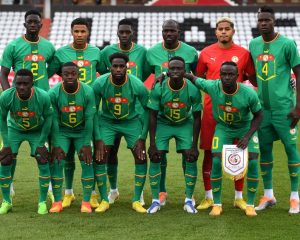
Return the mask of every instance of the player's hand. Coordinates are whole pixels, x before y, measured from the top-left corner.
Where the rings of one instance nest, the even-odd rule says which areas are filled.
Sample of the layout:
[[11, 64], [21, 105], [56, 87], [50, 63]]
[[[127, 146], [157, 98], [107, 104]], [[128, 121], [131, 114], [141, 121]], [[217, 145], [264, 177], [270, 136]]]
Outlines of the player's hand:
[[66, 158], [66, 154], [65, 153], [62, 149], [63, 148], [58, 147], [54, 147], [52, 148], [51, 157], [51, 162], [54, 162], [54, 160], [59, 160], [57, 161], [64, 160]]
[[146, 160], [145, 140], [141, 139], [138, 139], [134, 146], [133, 151], [138, 158], [138, 159], [143, 161]]
[[290, 128], [293, 129], [294, 129], [298, 122], [300, 118], [300, 109], [296, 108], [295, 108], [286, 116], [289, 118], [291, 118], [292, 122], [291, 120]]
[[292, 78], [290, 80], [290, 85], [295, 92], [296, 89], [296, 79]]
[[186, 160], [188, 162], [193, 162], [197, 161], [199, 154], [199, 152], [196, 146], [195, 146], [190, 149], [186, 151], [185, 150]]
[[157, 83], [163, 84], [162, 83], [166, 76], [168, 76], [168, 73], [166, 72], [162, 72], [157, 78], [156, 77], [153, 83], [152, 88], [153, 89]]
[[157, 148], [156, 145], [150, 145], [150, 147], [148, 149], [148, 154], [151, 161], [156, 163], [159, 162], [160, 162], [161, 158], [160, 160], [161, 156], [160, 153]]
[[105, 155], [107, 151], [104, 143], [102, 140], [98, 140], [100, 141], [95, 141], [95, 160], [98, 162], [103, 162], [104, 158]]
[[238, 140], [237, 147], [244, 150], [246, 148], [247, 148], [249, 141], [250, 138], [247, 136], [242, 137], [239, 141]]
[[35, 157], [38, 162], [38, 163], [45, 164], [49, 162], [50, 158], [50, 153], [49, 153], [47, 148], [44, 146], [40, 146], [42, 147], [37, 147], [35, 153]]
[[79, 158], [80, 160], [85, 162], [88, 165], [92, 164], [92, 150], [91, 146], [84, 146], [80, 149], [79, 154]]
[[11, 165], [12, 163], [13, 158], [13, 154], [11, 148], [9, 147], [3, 147], [1, 151], [0, 152], [0, 159], [1, 165], [6, 166]]
[[184, 75], [184, 79], [185, 78], [189, 80], [194, 84], [195, 84], [195, 82], [197, 78], [198, 77], [196, 77], [191, 73], [187, 73], [187, 71]]

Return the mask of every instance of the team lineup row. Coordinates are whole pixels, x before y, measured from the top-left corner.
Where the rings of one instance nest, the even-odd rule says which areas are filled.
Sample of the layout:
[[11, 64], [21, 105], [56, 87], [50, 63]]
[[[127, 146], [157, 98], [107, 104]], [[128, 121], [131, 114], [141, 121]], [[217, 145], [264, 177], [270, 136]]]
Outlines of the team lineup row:
[[[103, 105], [100, 119], [96, 118], [102, 128], [95, 128], [95, 140], [105, 138], [104, 142], [96, 141], [96, 162], [104, 162], [108, 164], [95, 164], [95, 177], [99, 187], [108, 173], [111, 189], [109, 195], [105, 198], [106, 190], [100, 190], [102, 201], [96, 211], [103, 212], [118, 197], [117, 182], [117, 153], [121, 134], [127, 141], [128, 147], [132, 148], [136, 163], [133, 208], [139, 212], [146, 212], [140, 201], [143, 183], [146, 176], [144, 141], [148, 123], [147, 110], [143, 111], [142, 106], [147, 106], [144, 93], [136, 108], [129, 104], [129, 98], [139, 94], [123, 97], [128, 93], [143, 91], [143, 84], [136, 88], [131, 79], [135, 76], [143, 80], [152, 72], [158, 77], [163, 71], [169, 71], [169, 79], [157, 84], [151, 93], [147, 109], [150, 108], [150, 167], [149, 171], [153, 200], [148, 212], [153, 213], [166, 203], [167, 192], [165, 185], [166, 161], [166, 142], [176, 126], [176, 133], [180, 134], [183, 126], [187, 124], [189, 131], [184, 130], [184, 135], [177, 138], [177, 150], [182, 152], [186, 187], [185, 210], [191, 213], [197, 212], [192, 202], [192, 194], [197, 175], [196, 160], [198, 156], [197, 145], [200, 119], [199, 114], [201, 107], [196, 95], [181, 103], [181, 94], [186, 95], [196, 86], [210, 94], [224, 95], [222, 104], [214, 104], [214, 98], [205, 97], [200, 140], [201, 146], [205, 151], [203, 166], [203, 175], [206, 193], [205, 199], [196, 209], [203, 209], [213, 206], [211, 215], [220, 215], [222, 211], [220, 196], [221, 183], [220, 148], [224, 143], [232, 143], [232, 139], [240, 139], [238, 145], [242, 148], [249, 144], [249, 169], [247, 177], [248, 187], [248, 199], [246, 204], [242, 196], [243, 180], [235, 181], [236, 194], [234, 204], [244, 210], [249, 217], [256, 215], [253, 204], [257, 183], [258, 147], [261, 152], [260, 162], [264, 183], [264, 194], [256, 210], [261, 210], [276, 203], [272, 186], [272, 146], [274, 140], [281, 139], [286, 149], [291, 182], [290, 213], [299, 213], [298, 179], [299, 157], [296, 147], [297, 133], [295, 127], [299, 118], [298, 89], [296, 103], [294, 93], [289, 83], [291, 68], [298, 82], [300, 71], [299, 53], [294, 42], [274, 31], [274, 11], [268, 7], [262, 7], [258, 15], [258, 26], [262, 36], [253, 40], [250, 45], [250, 53], [233, 43], [234, 25], [231, 19], [225, 17], [218, 20], [216, 28], [217, 43], [203, 49], [198, 60], [196, 50], [182, 42], [178, 41], [179, 30], [176, 21], [171, 20], [164, 22], [162, 34], [164, 41], [147, 50], [132, 42], [132, 24], [127, 20], [120, 21], [118, 29], [119, 44], [108, 46], [100, 53], [98, 49], [87, 44], [88, 26], [84, 19], [75, 19], [71, 26], [74, 42], [51, 53], [44, 53], [46, 40], [37, 36], [41, 26], [39, 13], [32, 11], [26, 12], [25, 21], [26, 35], [15, 40], [5, 48], [1, 65], [1, 83], [4, 90], [9, 87], [7, 77], [11, 67], [16, 71], [22, 68], [30, 69], [33, 75], [34, 85], [48, 90], [48, 77], [55, 72], [61, 74], [61, 68], [64, 63], [71, 61], [79, 67], [79, 80], [91, 85], [96, 76], [96, 72], [104, 73], [110, 69], [111, 72], [100, 77], [107, 78], [107, 85], [96, 87], [97, 79], [93, 84], [96, 98], [108, 93], [110, 84], [114, 85], [114, 90]], [[83, 211], [90, 211], [88, 200], [90, 182], [89, 170], [85, 168], [91, 160], [90, 149], [85, 141], [90, 136], [86, 134], [84, 139], [77, 143], [54, 137], [53, 144], [59, 142], [60, 148], [53, 147], [54, 160], [52, 181], [56, 181], [53, 190], [55, 201], [51, 211], [58, 211], [70, 205], [74, 197], [72, 190], [72, 178], [74, 170], [74, 151], [68, 151], [67, 158], [64, 149], [75, 148], [80, 155], [83, 171], [82, 181], [84, 189]], [[62, 127], [73, 129], [66, 136], [73, 139], [73, 134], [80, 134], [73, 130], [83, 124], [77, 121], [77, 112], [83, 114], [80, 106], [74, 105], [74, 94], [70, 94], [67, 105], [61, 105], [65, 117], [58, 119], [64, 122]], [[206, 79], [233, 79], [242, 82], [245, 76], [258, 86], [259, 101], [256, 105], [254, 90], [244, 90], [244, 84], [228, 84], [228, 89], [218, 81], [207, 81], [195, 80], [193, 76], [185, 74], [195, 85], [183, 79], [182, 66], [185, 72], [193, 72]], [[120, 62], [114, 68], [108, 58], [114, 52], [121, 52], [129, 57], [129, 61], [120, 56], [116, 60], [127, 63], [128, 79], [124, 82], [113, 82], [123, 74], [113, 74], [114, 69], [121, 69]], [[59, 201], [61, 193], [62, 171], [54, 162], [65, 158], [66, 191], [63, 201]], [[19, 123], [28, 126], [28, 116], [34, 113], [18, 111], [13, 114], [15, 120], [20, 116]], [[5, 189], [7, 195], [1, 209], [5, 214], [11, 207], [9, 189]], [[129, 123], [136, 127], [137, 121], [141, 126], [140, 136], [132, 136]], [[13, 176], [15, 160], [13, 152], [3, 152], [2, 157], [12, 158], [11, 176]], [[38, 152], [33, 151], [38, 161], [44, 162], [45, 149], [37, 148]], [[193, 117], [199, 121], [179, 121], [189, 118], [188, 106], [192, 107]], [[263, 110], [264, 116], [258, 132], [259, 141], [254, 133], [262, 117], [259, 105]], [[168, 89], [172, 93], [168, 102], [160, 103]], [[47, 211], [42, 197], [39, 211], [43, 213]], [[227, 136], [222, 128], [231, 128], [231, 133]], [[169, 64], [172, 58], [175, 65], [173, 70]], [[50, 94], [61, 87], [54, 87]], [[193, 138], [186, 139], [190, 132]], [[220, 68], [224, 73], [223, 78], [220, 74]], [[95, 204], [92, 193], [91, 203]], [[217, 107], [213, 117], [212, 110]], [[39, 164], [41, 177], [43, 171]], [[247, 110], [241, 107], [247, 104]], [[126, 118], [126, 125], [121, 125]], [[119, 126], [113, 129], [108, 126]], [[286, 120], [287, 113], [291, 117]], [[105, 121], [111, 117], [113, 121]], [[252, 121], [250, 111], [254, 116]], [[215, 131], [216, 119], [218, 123]], [[7, 177], [0, 177], [9, 181]], [[182, 59], [174, 57], [179, 55]], [[94, 120], [84, 119], [89, 122]], [[57, 126], [54, 121], [53, 127]]]

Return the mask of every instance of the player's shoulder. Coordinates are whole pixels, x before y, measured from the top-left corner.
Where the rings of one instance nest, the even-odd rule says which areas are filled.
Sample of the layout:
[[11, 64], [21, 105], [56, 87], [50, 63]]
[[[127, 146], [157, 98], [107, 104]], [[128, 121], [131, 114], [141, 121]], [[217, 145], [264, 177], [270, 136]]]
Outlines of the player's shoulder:
[[68, 50], [72, 49], [70, 45], [71, 44], [67, 44], [67, 45], [62, 46], [56, 50], [57, 53], [64, 52], [67, 50]]
[[262, 42], [263, 41], [262, 36], [258, 36], [258, 37], [251, 39], [250, 44], [250, 46], [254, 44], [257, 44]]
[[153, 53], [151, 52], [157, 51], [163, 49], [162, 44], [162, 42], [158, 42], [160, 43], [157, 43], [148, 49], [148, 54]]
[[88, 93], [92, 91], [92, 90], [91, 86], [87, 85], [86, 83], [80, 82], [80, 85], [84, 91]]
[[11, 87], [13, 88], [6, 89], [6, 90], [2, 92], [0, 97], [3, 99], [4, 97], [4, 99], [6, 98], [10, 98], [17, 95], [15, 95], [16, 89], [15, 87]]
[[50, 97], [48, 92], [38, 87], [33, 87], [34, 95], [35, 95], [37, 99], [40, 99], [37, 101], [50, 101]]
[[245, 92], [245, 95], [251, 96], [252, 95], [257, 95], [257, 93], [252, 87], [247, 85], [243, 83], [239, 83], [241, 92], [244, 94]]
[[107, 81], [109, 79], [109, 75], [112, 73], [109, 72], [107, 73], [106, 73], [102, 75], [95, 79], [95, 82], [94, 80], [93, 86], [95, 85], [104, 86], [104, 85]]
[[118, 44], [111, 44], [106, 46], [100, 51], [103, 53], [110, 53], [112, 51], [119, 51]]
[[47, 39], [43, 37], [39, 36], [39, 42], [45, 44], [53, 46], [53, 43], [51, 42]]
[[143, 51], [147, 51], [146, 47], [140, 44], [136, 43], [134, 43], [134, 47], [136, 50]]
[[185, 49], [189, 49], [193, 51], [197, 52], [196, 48], [182, 41], [180, 41], [181, 47]]
[[6, 46], [6, 48], [14, 47], [16, 46], [20, 46], [18, 45], [24, 43], [24, 41], [25, 41], [23, 37], [21, 36], [22, 37], [18, 37], [14, 39], [9, 42], [8, 43]]
[[142, 81], [142, 80], [135, 76], [131, 74], [126, 75], [128, 76], [128, 79], [132, 85], [136, 86], [140, 87], [138, 86], [143, 86], [144, 88], [144, 85]]
[[51, 88], [50, 89], [48, 92], [49, 95], [54, 93], [58, 92], [61, 87], [62, 82], [59, 82], [57, 83]]
[[97, 46], [90, 44], [89, 43], [87, 49], [89, 50], [98, 53], [96, 52], [100, 53], [100, 50]]
[[282, 42], [283, 46], [285, 46], [289, 44], [295, 44], [295, 40], [291, 38], [284, 35], [280, 34], [278, 38], [278, 41]]

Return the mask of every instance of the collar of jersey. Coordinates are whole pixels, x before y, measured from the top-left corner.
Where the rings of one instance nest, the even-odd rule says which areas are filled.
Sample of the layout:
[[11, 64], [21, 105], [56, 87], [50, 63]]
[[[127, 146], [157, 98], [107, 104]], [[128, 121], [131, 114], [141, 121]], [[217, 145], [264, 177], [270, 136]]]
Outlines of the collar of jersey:
[[25, 101], [29, 101], [32, 97], [34, 94], [34, 89], [32, 86], [31, 91], [31, 93], [29, 98], [25, 100], [20, 98], [20, 96], [19, 96], [17, 91], [16, 90], [16, 95], [19, 99], [20, 100], [24, 102]]
[[271, 43], [278, 39], [280, 35], [278, 32], [277, 34], [273, 40], [269, 41], [264, 41], [263, 37], [262, 39], [265, 44], [266, 43]]
[[118, 84], [113, 83], [112, 79], [112, 75], [110, 73], [109, 77], [111, 84], [117, 87], [121, 87], [125, 85], [127, 83], [128, 79], [128, 75], [126, 73], [126, 78], [124, 83], [120, 85], [116, 85]]
[[71, 48], [77, 51], [82, 51], [86, 49], [87, 49], [88, 45], [88, 44], [87, 42], [85, 48], [81, 49], [78, 49], [73, 46], [73, 43], [71, 43], [70, 46]]
[[39, 43], [40, 39], [41, 39], [39, 35], [38, 38], [39, 39], [35, 42], [30, 41], [25, 38], [25, 33], [22, 37], [24, 40], [25, 41], [29, 43], [35, 43], [35, 44]]
[[182, 90], [186, 85], [186, 81], [187, 80], [183, 79], [183, 84], [181, 88], [177, 90], [172, 89], [172, 87], [170, 85], [170, 78], [167, 79], [167, 84], [170, 90], [174, 92], [178, 92]]
[[181, 45], [181, 41], [178, 41], [178, 46], [177, 47], [173, 49], [169, 49], [165, 47], [164, 40], [162, 43], [162, 46], [165, 50], [170, 51], [175, 51], [179, 49]]
[[81, 85], [79, 80], [78, 82], [78, 86], [75, 92], [71, 93], [67, 92], [64, 88], [63, 82], [61, 83], [61, 87], [65, 93], [69, 95], [73, 95], [77, 93], [79, 90]]
[[120, 43], [118, 43], [118, 48], [123, 52], [130, 52], [134, 47], [134, 42], [131, 42], [132, 45], [131, 46], [129, 50], [123, 50], [120, 45]]
[[222, 83], [220, 81], [222, 92], [226, 95], [233, 96], [234, 95], [239, 91], [240, 87], [240, 83], [237, 83], [237, 88], [235, 92], [230, 94], [226, 93], [223, 89]]

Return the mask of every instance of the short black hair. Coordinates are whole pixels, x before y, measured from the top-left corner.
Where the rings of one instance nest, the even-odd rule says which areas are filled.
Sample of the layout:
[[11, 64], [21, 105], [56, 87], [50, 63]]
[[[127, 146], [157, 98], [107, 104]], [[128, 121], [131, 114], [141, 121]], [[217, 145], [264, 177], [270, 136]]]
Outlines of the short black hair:
[[162, 26], [162, 28], [163, 28], [165, 24], [170, 23], [174, 23], [179, 31], [179, 24], [176, 20], [170, 19], [169, 20], [165, 20]]
[[30, 78], [33, 82], [33, 76], [32, 72], [28, 69], [19, 69], [16, 73], [16, 77], [19, 76], [23, 76], [28, 77], [26, 76], [30, 77]]
[[71, 62], [67, 62], [63, 64], [62, 69], [65, 67], [74, 67], [78, 68], [78, 67], [75, 63], [70, 61]]
[[74, 25], [85, 25], [88, 29], [89, 30], [90, 30], [89, 26], [90, 27], [88, 20], [85, 18], [77, 18], [73, 20], [71, 24], [71, 29], [73, 29]]
[[182, 57], [178, 56], [173, 56], [173, 57], [169, 59], [169, 63], [174, 60], [177, 60], [183, 62], [184, 66], [185, 65], [185, 61]]
[[118, 24], [118, 29], [120, 25], [128, 25], [132, 27], [130, 28], [133, 28], [133, 24], [131, 20], [127, 19], [124, 19], [120, 20]]
[[225, 65], [233, 66], [237, 68], [238, 68], [238, 67], [236, 63], [232, 61], [226, 61], [222, 63], [221, 67]]
[[109, 56], [109, 60], [111, 64], [112, 62], [112, 60], [116, 58], [119, 58], [124, 59], [124, 60], [126, 64], [129, 60], [128, 56], [122, 53], [113, 53], [113, 54]]
[[263, 13], [270, 13], [275, 19], [275, 14], [274, 9], [270, 7], [265, 5], [265, 6], [260, 7], [258, 10], [258, 14]]
[[27, 17], [27, 16], [32, 15], [37, 15], [41, 18], [42, 18], [41, 14], [38, 10], [34, 9], [30, 10], [25, 13], [25, 22]]

